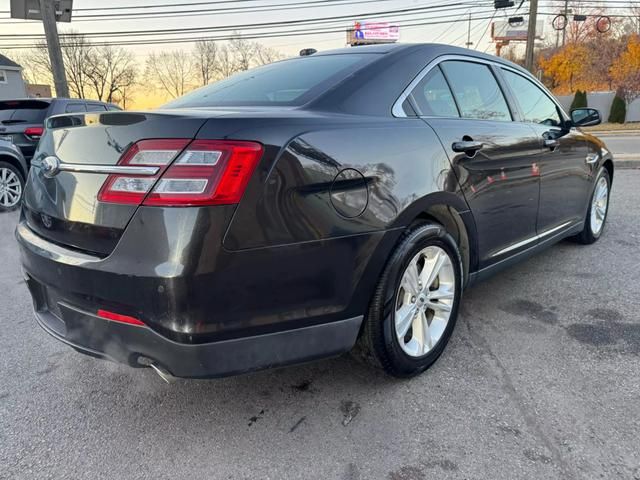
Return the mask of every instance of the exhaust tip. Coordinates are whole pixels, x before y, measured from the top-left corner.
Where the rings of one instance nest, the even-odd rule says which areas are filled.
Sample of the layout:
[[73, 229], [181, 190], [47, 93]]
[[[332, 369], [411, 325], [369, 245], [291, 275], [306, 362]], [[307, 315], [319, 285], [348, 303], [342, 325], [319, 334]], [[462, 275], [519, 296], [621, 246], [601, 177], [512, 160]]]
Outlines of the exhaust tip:
[[175, 382], [176, 381], [176, 377], [172, 376], [167, 370], [160, 366], [152, 362], [149, 366], [163, 379], [167, 384], [171, 384]]

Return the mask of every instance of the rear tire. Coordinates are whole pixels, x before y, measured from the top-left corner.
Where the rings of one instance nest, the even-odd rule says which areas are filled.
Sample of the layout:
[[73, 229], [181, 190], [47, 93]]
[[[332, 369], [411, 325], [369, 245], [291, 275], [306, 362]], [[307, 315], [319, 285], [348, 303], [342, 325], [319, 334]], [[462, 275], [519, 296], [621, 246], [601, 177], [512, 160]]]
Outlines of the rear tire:
[[25, 182], [19, 169], [10, 163], [4, 161], [0, 161], [0, 212], [5, 212], [17, 209], [20, 205], [24, 190]]
[[601, 237], [605, 227], [609, 206], [609, 200], [611, 183], [609, 174], [607, 168], [602, 168], [596, 178], [595, 186], [591, 196], [583, 230], [579, 234], [574, 237], [576, 241], [585, 245], [594, 243]]
[[462, 290], [462, 265], [460, 253], [454, 240], [440, 224], [424, 223], [409, 228], [394, 250], [384, 270], [374, 293], [355, 352], [358, 356], [374, 366], [383, 368], [388, 374], [398, 377], [411, 377], [421, 373], [432, 365], [443, 351], [453, 331], [457, 317]]

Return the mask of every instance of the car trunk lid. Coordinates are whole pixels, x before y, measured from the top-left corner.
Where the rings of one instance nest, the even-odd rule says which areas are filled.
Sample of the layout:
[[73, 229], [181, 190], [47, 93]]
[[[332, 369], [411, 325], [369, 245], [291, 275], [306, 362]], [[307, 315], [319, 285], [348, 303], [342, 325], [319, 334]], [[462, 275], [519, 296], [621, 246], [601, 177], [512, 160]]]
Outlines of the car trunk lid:
[[[47, 120], [47, 126], [34, 157], [24, 197], [23, 210], [29, 227], [40, 236], [59, 244], [103, 256], [109, 255], [137, 208], [137, 204], [123, 204], [98, 201], [99, 193], [108, 177], [108, 173], [98, 173], [101, 169], [116, 166], [124, 154], [135, 144], [143, 140], [158, 139], [193, 139], [211, 113], [178, 111], [177, 112], [137, 113], [129, 112], [89, 113], [55, 116]], [[73, 171], [63, 170], [54, 175], [48, 175], [46, 163], [52, 160], [62, 167], [75, 167], [89, 171]]]

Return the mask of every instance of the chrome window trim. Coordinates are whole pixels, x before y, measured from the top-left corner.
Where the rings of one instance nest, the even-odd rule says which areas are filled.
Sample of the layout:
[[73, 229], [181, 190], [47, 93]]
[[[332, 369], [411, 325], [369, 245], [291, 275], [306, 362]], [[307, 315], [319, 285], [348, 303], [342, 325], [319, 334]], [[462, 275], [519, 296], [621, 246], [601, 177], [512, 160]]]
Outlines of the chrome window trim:
[[[453, 54], [444, 54], [434, 59], [425, 66], [403, 91], [394, 104], [392, 108], [392, 115], [397, 118], [412, 118], [404, 112], [402, 105], [421, 80], [434, 68], [442, 62], [453, 60], [457, 60], [483, 64], [492, 67], [501, 68], [509, 70], [533, 82], [560, 110], [565, 117], [564, 120], [570, 119], [562, 107], [553, 96], [548, 93], [546, 88], [540, 81], [530, 74], [527, 75], [517, 69], [502, 63], [472, 56]], [[464, 119], [464, 117], [438, 117], [422, 115], [418, 115], [414, 118], [455, 118]], [[511, 113], [514, 106], [510, 104], [509, 99], [505, 94], [505, 99]], [[532, 122], [522, 122], [518, 120], [511, 120], [515, 122], [530, 123]], [[501, 89], [500, 82], [496, 79]]]

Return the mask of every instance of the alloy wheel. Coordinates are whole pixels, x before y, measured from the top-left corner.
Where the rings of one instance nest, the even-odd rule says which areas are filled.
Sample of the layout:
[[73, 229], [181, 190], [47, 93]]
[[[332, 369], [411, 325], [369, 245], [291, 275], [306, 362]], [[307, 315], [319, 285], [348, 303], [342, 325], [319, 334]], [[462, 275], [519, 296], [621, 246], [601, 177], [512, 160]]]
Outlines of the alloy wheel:
[[590, 222], [592, 233], [597, 236], [602, 230], [606, 216], [608, 204], [609, 189], [607, 180], [603, 175], [598, 181], [596, 185], [592, 200]]
[[437, 246], [428, 246], [415, 255], [403, 273], [395, 304], [395, 325], [396, 335], [403, 352], [412, 357], [420, 357], [431, 351], [439, 341], [445, 331], [450, 318], [455, 296], [455, 273], [451, 259], [444, 249]]
[[8, 168], [0, 168], [0, 206], [7, 208], [14, 207], [20, 201], [22, 194], [22, 184], [16, 173]]

